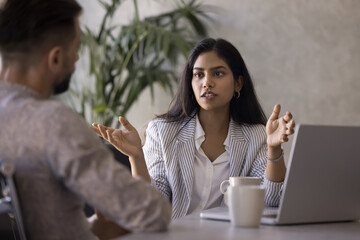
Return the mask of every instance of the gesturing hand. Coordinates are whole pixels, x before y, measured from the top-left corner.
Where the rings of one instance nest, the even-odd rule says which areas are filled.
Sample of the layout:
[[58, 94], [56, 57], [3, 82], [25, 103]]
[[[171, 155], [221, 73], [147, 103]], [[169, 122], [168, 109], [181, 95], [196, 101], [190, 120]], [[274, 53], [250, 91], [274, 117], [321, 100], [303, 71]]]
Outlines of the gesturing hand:
[[124, 126], [125, 130], [115, 129], [104, 126], [100, 124], [93, 123], [92, 125], [93, 129], [98, 135], [102, 137], [124, 154], [130, 157], [137, 157], [142, 151], [141, 140], [139, 135], [136, 129], [123, 117], [119, 117], [119, 122]]
[[288, 140], [288, 136], [294, 133], [295, 122], [292, 118], [292, 113], [288, 112], [283, 116], [279, 118], [279, 114], [281, 109], [281, 107], [279, 104], [275, 105], [272, 113], [267, 122], [266, 127], [267, 139], [267, 143], [269, 147], [273, 147], [280, 146], [282, 142], [287, 142]]

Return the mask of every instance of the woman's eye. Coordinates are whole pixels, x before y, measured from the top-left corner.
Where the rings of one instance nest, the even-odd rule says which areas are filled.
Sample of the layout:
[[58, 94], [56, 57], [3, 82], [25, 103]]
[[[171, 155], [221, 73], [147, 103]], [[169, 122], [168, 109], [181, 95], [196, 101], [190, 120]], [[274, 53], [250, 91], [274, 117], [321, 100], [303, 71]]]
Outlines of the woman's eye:
[[194, 75], [196, 78], [200, 78], [204, 75], [201, 73], [194, 73]]
[[215, 76], [218, 77], [220, 77], [224, 75], [223, 72], [215, 72]]

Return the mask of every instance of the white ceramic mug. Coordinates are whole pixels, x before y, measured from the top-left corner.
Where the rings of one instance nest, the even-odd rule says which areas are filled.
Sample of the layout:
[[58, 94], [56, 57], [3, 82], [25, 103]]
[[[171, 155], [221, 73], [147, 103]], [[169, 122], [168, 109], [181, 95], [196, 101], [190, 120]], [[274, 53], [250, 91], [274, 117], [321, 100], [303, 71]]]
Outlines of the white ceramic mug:
[[229, 186], [227, 191], [229, 206], [229, 212], [230, 218], [232, 225], [240, 227], [259, 227], [261, 218], [264, 207], [265, 191], [265, 187], [256, 185], [245, 185], [243, 186]]
[[236, 177], [230, 177], [229, 180], [225, 180], [221, 183], [220, 188], [221, 193], [224, 194], [224, 204], [228, 206], [228, 195], [226, 191], [229, 186], [251, 185], [260, 185], [261, 181], [261, 178], [256, 177], [238, 176]]
[[261, 178], [257, 177], [238, 176], [236, 177], [230, 177], [229, 180], [225, 180], [221, 183], [220, 188], [221, 193], [224, 194], [225, 194], [226, 190], [228, 187], [229, 186], [249, 185], [260, 185], [261, 181]]

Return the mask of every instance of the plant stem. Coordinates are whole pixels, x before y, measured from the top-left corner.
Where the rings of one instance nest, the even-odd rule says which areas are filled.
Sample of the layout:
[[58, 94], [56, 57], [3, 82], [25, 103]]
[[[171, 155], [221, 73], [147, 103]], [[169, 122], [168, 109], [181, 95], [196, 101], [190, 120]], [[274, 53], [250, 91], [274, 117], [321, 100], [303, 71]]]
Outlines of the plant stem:
[[137, 0], [133, 0], [134, 7], [135, 11], [135, 18], [136, 22], [139, 22], [140, 18], [139, 20], [139, 13], [138, 9]]
[[96, 39], [97, 39], [98, 44], [99, 43], [103, 33], [104, 33], [106, 25], [108, 19], [112, 17], [118, 4], [117, 2], [113, 0], [111, 5], [107, 10], [106, 8], [106, 12], [102, 20], [101, 26], [99, 30], [99, 32]]

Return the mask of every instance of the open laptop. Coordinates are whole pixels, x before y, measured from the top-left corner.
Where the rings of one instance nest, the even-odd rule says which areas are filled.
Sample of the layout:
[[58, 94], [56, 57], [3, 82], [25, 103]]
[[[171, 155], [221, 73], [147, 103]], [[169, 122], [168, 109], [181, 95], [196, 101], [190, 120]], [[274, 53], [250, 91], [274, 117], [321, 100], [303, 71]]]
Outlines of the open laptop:
[[[269, 210], [265, 208], [266, 214], [261, 218], [261, 223], [273, 225], [294, 224], [359, 220], [360, 218], [360, 127], [338, 126], [301, 125], [296, 126], [293, 142], [288, 163], [288, 166], [279, 207], [274, 213], [274, 209]], [[206, 210], [200, 213], [200, 218], [205, 218], [221, 220], [230, 220], [227, 207], [219, 207]]]

